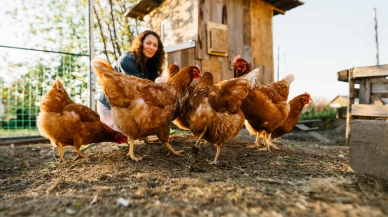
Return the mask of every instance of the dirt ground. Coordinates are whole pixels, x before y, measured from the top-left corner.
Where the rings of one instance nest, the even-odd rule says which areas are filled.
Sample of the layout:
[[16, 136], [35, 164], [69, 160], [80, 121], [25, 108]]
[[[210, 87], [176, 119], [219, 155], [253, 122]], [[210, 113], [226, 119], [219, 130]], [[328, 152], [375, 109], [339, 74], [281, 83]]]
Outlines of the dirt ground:
[[[253, 143], [255, 139], [244, 130], [235, 138], [227, 143], [222, 151], [219, 164], [215, 166], [207, 163], [215, 157], [216, 147], [205, 143], [198, 152], [192, 148], [196, 140], [188, 134], [175, 134], [171, 136], [171, 145], [177, 150], [185, 149], [185, 157], [173, 157], [161, 143], [145, 144], [142, 140], [136, 143], [135, 150], [136, 156], [145, 156], [144, 160], [136, 163], [125, 156], [129, 148], [107, 143], [93, 146], [83, 152], [89, 157], [75, 162], [76, 152], [72, 147], [65, 148], [65, 163], [60, 164], [54, 160], [50, 144], [44, 144], [0, 146], [0, 216], [194, 216], [207, 216], [211, 217], [224, 216], [331, 216], [388, 216], [388, 183], [375, 177], [354, 173], [350, 167], [348, 159], [349, 147], [344, 146], [344, 120], [320, 124], [320, 133], [332, 141], [325, 143], [317, 141], [307, 133], [296, 130], [274, 141], [282, 149], [269, 152], [261, 152], [245, 148], [246, 144]], [[58, 160], [57, 148], [55, 152]]]

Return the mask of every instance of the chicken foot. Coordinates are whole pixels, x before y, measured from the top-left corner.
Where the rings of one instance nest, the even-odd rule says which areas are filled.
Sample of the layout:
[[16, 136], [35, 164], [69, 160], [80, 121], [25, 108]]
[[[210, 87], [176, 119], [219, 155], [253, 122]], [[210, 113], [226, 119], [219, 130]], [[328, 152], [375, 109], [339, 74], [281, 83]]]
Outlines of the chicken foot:
[[144, 159], [141, 157], [139, 158], [134, 155], [134, 139], [132, 138], [130, 138], [130, 142], [129, 142], [130, 144], [129, 151], [126, 156], [128, 156], [134, 161], [139, 162], [137, 161]]
[[218, 145], [217, 144], [215, 145], [217, 148], [216, 156], [215, 157], [214, 161], [213, 161], [208, 164], [217, 165], [219, 161], [218, 160], [219, 157], [221, 153], [222, 148], [224, 144], [225, 143], [222, 143]]
[[177, 156], [185, 156], [181, 154], [180, 153], [184, 152], [184, 150], [176, 151], [175, 151], [169, 143], [170, 142], [164, 142], [165, 145], [167, 149], [169, 149], [171, 153]]
[[271, 138], [271, 134], [267, 134], [267, 136], [264, 136], [264, 143], [265, 143], [267, 147], [261, 148], [257, 150], [259, 151], [268, 150], [266, 151], [271, 152], [270, 147], [271, 145], [274, 149], [279, 150], [281, 149], [279, 148], [274, 144], [272, 143]]
[[246, 148], [249, 149], [255, 148], [259, 148], [260, 146], [259, 140], [261, 136], [261, 133], [257, 132], [256, 133], [256, 139], [254, 144], [250, 144], [246, 145]]
[[57, 145], [60, 157], [60, 161], [61, 163], [64, 162], [63, 153], [63, 145], [59, 142], [56, 141], [55, 144]]
[[195, 145], [194, 146], [199, 149], [200, 149], [201, 142], [202, 140], [202, 136], [203, 138], [205, 131], [206, 133], [207, 127], [206, 125], [203, 131], [202, 131]]
[[80, 148], [79, 147], [77, 148], [76, 146], [76, 150], [78, 154], [78, 156], [74, 161], [84, 158], [88, 157], [86, 156], [81, 154]]

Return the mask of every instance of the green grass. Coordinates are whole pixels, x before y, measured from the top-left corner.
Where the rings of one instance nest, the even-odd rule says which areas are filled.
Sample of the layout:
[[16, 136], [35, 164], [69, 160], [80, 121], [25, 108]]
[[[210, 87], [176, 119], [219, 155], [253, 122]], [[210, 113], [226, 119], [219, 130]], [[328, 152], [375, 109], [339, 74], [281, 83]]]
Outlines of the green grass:
[[14, 137], [33, 136], [39, 136], [40, 134], [38, 130], [39, 129], [33, 128], [35, 129], [0, 129], [0, 138]]

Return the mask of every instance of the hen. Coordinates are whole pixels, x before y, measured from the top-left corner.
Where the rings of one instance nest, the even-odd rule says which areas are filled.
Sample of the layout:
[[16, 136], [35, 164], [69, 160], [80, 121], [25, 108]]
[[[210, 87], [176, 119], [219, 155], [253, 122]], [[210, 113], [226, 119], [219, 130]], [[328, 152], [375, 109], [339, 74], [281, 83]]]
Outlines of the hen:
[[[290, 83], [295, 79], [294, 75], [290, 74], [283, 78], [282, 80], [265, 85], [261, 85], [251, 90], [246, 98], [243, 102], [242, 107], [246, 120], [245, 125], [249, 132], [257, 136], [255, 144], [258, 148], [259, 138], [264, 137], [264, 142], [267, 146], [267, 150], [270, 151], [270, 145], [278, 149], [271, 141], [271, 135], [278, 127], [282, 125], [290, 110], [290, 105], [286, 102], [289, 94]], [[238, 77], [249, 73], [251, 69], [249, 64], [239, 56], [235, 57], [232, 65], [234, 66], [235, 74]]]
[[214, 85], [214, 80], [212, 74], [209, 72], [204, 73], [194, 90], [186, 103], [186, 118], [189, 122], [189, 126], [194, 135], [199, 136], [196, 146], [198, 146], [202, 138], [202, 137], [207, 141], [216, 145], [217, 151], [215, 158], [212, 164], [217, 164], [223, 146], [225, 142], [234, 137], [239, 133], [244, 123], [244, 114], [240, 108], [243, 99], [247, 96], [250, 89], [256, 86], [258, 75], [258, 70], [255, 70], [247, 75], [239, 78], [222, 81]]
[[299, 95], [290, 100], [288, 103], [290, 106], [290, 111], [287, 117], [283, 122], [283, 124], [276, 129], [272, 134], [271, 136], [272, 138], [276, 138], [286, 134], [292, 130], [299, 121], [302, 110], [304, 106], [305, 105], [310, 103], [311, 99], [310, 94], [306, 93]]
[[200, 69], [196, 66], [188, 66], [182, 69], [172, 78], [165, 83], [155, 83], [151, 81], [115, 72], [111, 65], [104, 59], [98, 58], [94, 58], [91, 63], [92, 67], [99, 77], [103, 90], [112, 109], [112, 116], [116, 125], [120, 131], [128, 135], [130, 139], [130, 146], [128, 154], [132, 160], [137, 161], [143, 158], [137, 158], [134, 154], [134, 140], [155, 134], [174, 155], [181, 156], [181, 151], [175, 151], [169, 143], [170, 123], [181, 113], [183, 106], [183, 99], [188, 96], [188, 88], [192, 80], [200, 77]]
[[123, 143], [127, 142], [128, 137], [121, 133], [112, 129], [105, 124], [101, 122], [98, 114], [84, 105], [77, 104], [72, 101], [63, 86], [61, 79], [57, 77], [52, 87], [43, 97], [40, 106], [40, 112], [37, 120], [37, 124], [40, 134], [49, 139], [53, 146], [58, 146], [60, 157], [60, 161], [64, 162], [63, 153], [63, 146], [74, 146], [78, 154], [77, 159], [85, 157], [80, 153], [80, 146], [92, 143], [105, 142], [112, 142]]
[[[193, 92], [195, 86], [191, 84], [190, 85], [188, 90], [189, 94], [189, 95], [188, 95], [182, 99], [183, 103], [182, 111], [181, 112], [178, 117], [174, 120], [173, 119], [173, 123], [181, 129], [186, 130], [190, 130], [188, 121], [186, 117], [186, 112], [185, 105], [188, 98], [191, 93]], [[170, 79], [176, 75], [179, 72], [180, 68], [178, 64], [176, 63], [172, 64], [171, 64], [168, 69], [168, 79]]]

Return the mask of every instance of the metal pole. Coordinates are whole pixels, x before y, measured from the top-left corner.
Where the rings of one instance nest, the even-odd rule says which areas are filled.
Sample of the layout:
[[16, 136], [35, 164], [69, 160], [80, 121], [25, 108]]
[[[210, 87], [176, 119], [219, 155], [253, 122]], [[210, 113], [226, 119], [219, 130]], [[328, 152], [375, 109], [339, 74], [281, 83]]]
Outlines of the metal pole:
[[94, 6], [94, 0], [88, 0], [88, 20], [89, 50], [89, 106], [92, 110], [96, 110], [96, 102], [95, 98], [96, 90], [96, 74], [94, 73], [93, 72], [90, 64], [95, 55], [94, 49], [93, 30], [93, 14], [92, 9]]
[[379, 52], [378, 37], [378, 31], [377, 16], [376, 8], [374, 8], [374, 18], [375, 30], [375, 34], [376, 50], [376, 65], [379, 65]]

